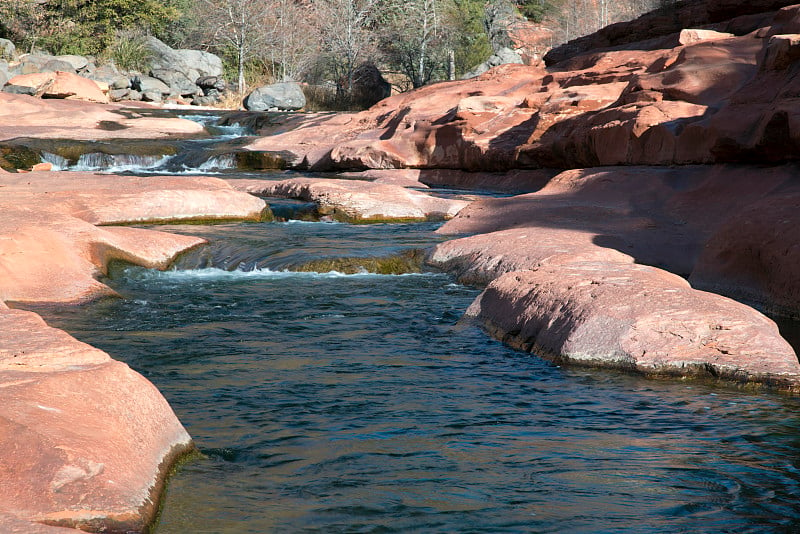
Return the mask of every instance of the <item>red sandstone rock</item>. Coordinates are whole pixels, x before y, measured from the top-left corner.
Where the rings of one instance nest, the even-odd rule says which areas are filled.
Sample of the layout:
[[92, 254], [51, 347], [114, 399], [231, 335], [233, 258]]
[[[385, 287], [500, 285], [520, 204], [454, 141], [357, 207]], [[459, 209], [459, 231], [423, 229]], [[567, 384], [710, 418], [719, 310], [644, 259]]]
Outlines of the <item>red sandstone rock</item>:
[[7, 83], [13, 85], [30, 88], [36, 90], [36, 96], [42, 96], [47, 88], [51, 86], [55, 81], [56, 76], [54, 72], [42, 72], [44, 73], [23, 74], [12, 77]]
[[128, 177], [49, 172], [23, 174], [3, 174], [0, 180], [0, 265], [0, 300], [19, 302], [83, 301], [112, 291], [94, 278], [103, 272], [109, 260], [119, 259], [154, 268], [165, 268], [177, 253], [202, 243], [201, 239], [127, 227], [96, 226], [119, 223], [203, 219], [258, 219], [264, 208], [264, 201], [232, 190], [225, 182], [214, 178], [180, 177]]
[[58, 71], [56, 74], [54, 83], [45, 90], [43, 97], [48, 98], [60, 98], [72, 100], [79, 100], [102, 103], [108, 103], [108, 98], [97, 83], [92, 80], [71, 73]]
[[11, 78], [8, 83], [19, 86], [30, 87], [36, 90], [38, 96], [46, 98], [78, 100], [101, 103], [108, 103], [108, 97], [94, 81], [71, 73], [59, 71], [20, 75]]
[[76, 302], [112, 292], [95, 280], [113, 258], [162, 269], [180, 252], [202, 243], [202, 239], [130, 227], [96, 226], [115, 223], [206, 218], [260, 218], [264, 201], [232, 190], [224, 181], [207, 178], [151, 177], [145, 178], [52, 172], [20, 174], [2, 173], [0, 182], [0, 390], [0, 532], [58, 532], [56, 525], [100, 532], [142, 532], [154, 518], [165, 476], [177, 456], [191, 450], [190, 438], [156, 388], [124, 364], [48, 325], [35, 313], [11, 310], [2, 302]]
[[480, 319], [495, 336], [518, 347], [554, 361], [624, 369], [657, 376], [703, 376], [743, 382], [764, 383], [783, 388], [797, 387], [800, 371], [797, 357], [787, 342], [781, 338], [776, 325], [753, 309], [724, 297], [691, 289], [684, 279], [654, 268], [626, 263], [596, 262], [575, 262], [538, 270], [508, 273], [493, 281], [468, 310], [467, 315]]
[[473, 282], [484, 283], [508, 270], [535, 269], [543, 262], [569, 255], [585, 255], [594, 260], [598, 247], [611, 248], [641, 263], [655, 265], [686, 276], [692, 273], [692, 281], [705, 288], [754, 302], [778, 312], [791, 315], [800, 310], [800, 276], [794, 243], [800, 241], [792, 228], [800, 228], [795, 182], [800, 170], [795, 164], [776, 167], [759, 167], [756, 181], [749, 166], [631, 167], [613, 167], [567, 171], [557, 176], [539, 192], [507, 198], [490, 198], [473, 202], [438, 231], [446, 235], [481, 234], [438, 245], [429, 260]]
[[772, 313], [797, 317], [800, 312], [800, 188], [795, 185], [781, 189], [759, 201], [747, 206], [714, 232], [708, 240], [689, 279], [693, 285], [705, 290], [717, 292], [745, 302], [753, 303]]
[[0, 529], [4, 532], [51, 532], [30, 522], [58, 525], [95, 531], [142, 531], [155, 516], [166, 470], [176, 457], [191, 449], [191, 440], [160, 393], [146, 380], [123, 363], [112, 360], [104, 353], [72, 338], [62, 331], [48, 327], [37, 314], [0, 308], [0, 380], [3, 384], [0, 407], [0, 490]]
[[44, 163], [39, 163], [34, 165], [31, 169], [32, 172], [42, 172], [51, 171], [53, 167], [52, 163], [46, 162], [42, 162]]
[[434, 187], [449, 187], [462, 189], [518, 193], [535, 191], [540, 189], [557, 173], [552, 170], [543, 169], [527, 170], [518, 169], [502, 173], [474, 172], [469, 172], [453, 169], [372, 169], [367, 171], [343, 173], [340, 175], [348, 178], [368, 180], [373, 182], [419, 188]]
[[347, 180], [302, 178], [279, 181], [231, 179], [230, 184], [237, 189], [262, 196], [273, 196], [299, 199], [316, 202], [323, 214], [342, 213], [346, 218], [364, 221], [375, 220], [438, 220], [452, 218], [469, 202], [462, 200], [440, 198], [395, 185]]
[[[298, 118], [293, 131], [283, 131], [253, 143], [252, 149], [286, 151], [294, 154], [294, 164], [314, 170], [337, 170], [406, 168], [502, 171], [517, 168], [575, 168], [605, 165], [662, 165], [765, 161], [775, 163], [796, 160], [800, 151], [800, 115], [794, 102], [800, 80], [793, 66], [800, 57], [793, 35], [800, 34], [800, 7], [795, 6], [729, 23], [736, 37], [696, 26], [647, 46], [583, 54], [559, 65], [559, 70], [545, 71], [540, 68], [505, 64], [476, 79], [438, 84], [386, 99], [370, 110], [357, 114], [310, 118], [305, 125]], [[713, 2], [694, 2], [686, 21], [718, 20], [726, 14], [751, 12], [754, 7], [721, 9]], [[746, 27], [750, 31], [762, 26], [760, 30], [743, 35], [738, 32]], [[774, 1], [756, 4], [774, 7]]]
[[[101, 104], [78, 101], [57, 99], [40, 99], [24, 95], [17, 95], [0, 92], [0, 140], [24, 137], [83, 139], [160, 138], [176, 135], [187, 136], [204, 132], [202, 125], [185, 119], [171, 118], [146, 117], [121, 104]], [[145, 108], [145, 104], [136, 104]]]
[[520, 270], [538, 270], [546, 266], [550, 267], [577, 261], [599, 261], [623, 263], [634, 263], [633, 258], [621, 252], [595, 244], [597, 235], [591, 232], [562, 228], [529, 228], [503, 230], [450, 240], [437, 245], [427, 259], [428, 263], [456, 275], [460, 283], [476, 285], [486, 285], [503, 274]]

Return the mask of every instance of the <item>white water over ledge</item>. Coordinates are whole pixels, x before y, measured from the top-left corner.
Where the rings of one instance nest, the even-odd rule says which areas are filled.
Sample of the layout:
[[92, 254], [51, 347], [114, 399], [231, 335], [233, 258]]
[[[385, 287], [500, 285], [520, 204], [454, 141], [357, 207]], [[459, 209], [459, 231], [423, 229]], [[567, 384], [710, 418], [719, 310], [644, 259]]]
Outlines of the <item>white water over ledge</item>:
[[218, 281], [244, 279], [279, 279], [300, 278], [323, 279], [356, 278], [387, 278], [416, 276], [435, 277], [446, 276], [445, 274], [432, 272], [420, 273], [388, 274], [371, 273], [366, 271], [349, 274], [336, 271], [331, 271], [323, 273], [317, 272], [307, 272], [283, 270], [277, 271], [266, 268], [257, 268], [249, 270], [237, 269], [230, 271], [214, 267], [183, 270], [174, 269], [163, 271], [133, 267], [129, 267], [123, 271], [128, 278], [140, 280], [187, 281]]
[[101, 153], [90, 153], [81, 155], [75, 165], [70, 165], [68, 160], [56, 154], [42, 152], [42, 161], [51, 164], [54, 171], [118, 173], [124, 172], [155, 173], [163, 172], [173, 174], [211, 174], [223, 170], [236, 168], [237, 162], [234, 154], [227, 154], [211, 157], [195, 168], [181, 164], [179, 169], [170, 168], [168, 164], [176, 157], [172, 155], [144, 155], [118, 154], [112, 155]]

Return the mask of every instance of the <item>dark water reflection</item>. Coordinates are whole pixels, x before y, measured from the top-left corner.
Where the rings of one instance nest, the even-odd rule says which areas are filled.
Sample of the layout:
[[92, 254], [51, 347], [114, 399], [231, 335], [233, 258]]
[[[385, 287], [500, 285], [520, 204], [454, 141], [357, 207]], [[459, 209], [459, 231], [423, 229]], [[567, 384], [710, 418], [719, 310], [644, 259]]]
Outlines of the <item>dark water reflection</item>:
[[160, 273], [131, 268], [119, 274], [112, 283], [127, 299], [105, 301], [81, 309], [48, 310], [48, 320], [123, 360], [152, 380], [167, 398], [207, 458], [185, 465], [171, 482], [157, 533], [326, 532], [787, 532], [800, 528], [800, 421], [797, 399], [768, 394], [755, 394], [689, 382], [650, 381], [615, 373], [559, 368], [496, 343], [474, 327], [456, 323], [478, 291], [460, 286], [441, 274], [395, 276], [283, 273], [266, 270], [274, 259], [325, 253], [358, 253], [414, 246], [431, 239], [431, 226], [388, 225], [364, 227], [316, 223], [178, 228], [227, 242], [216, 255], [244, 256], [265, 270], [249, 273], [212, 270]]

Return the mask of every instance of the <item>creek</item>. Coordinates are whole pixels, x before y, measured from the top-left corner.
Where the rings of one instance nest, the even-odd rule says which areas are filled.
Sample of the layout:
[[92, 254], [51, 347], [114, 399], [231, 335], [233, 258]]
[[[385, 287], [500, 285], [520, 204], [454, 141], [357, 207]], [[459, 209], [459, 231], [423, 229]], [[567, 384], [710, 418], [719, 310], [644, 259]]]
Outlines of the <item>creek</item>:
[[86, 306], [37, 309], [48, 322], [109, 353], [143, 374], [162, 391], [204, 455], [181, 465], [169, 483], [156, 533], [363, 532], [784, 532], [800, 529], [800, 399], [721, 387], [694, 381], [654, 381], [614, 372], [559, 367], [502, 345], [460, 318], [479, 290], [457, 284], [446, 274], [432, 272], [398, 275], [326, 272], [287, 272], [284, 267], [320, 258], [384, 256], [435, 244], [437, 223], [360, 225], [289, 220], [284, 222], [155, 227], [162, 230], [203, 236], [212, 243], [164, 272], [117, 264], [106, 281], [124, 298], [102, 300]]

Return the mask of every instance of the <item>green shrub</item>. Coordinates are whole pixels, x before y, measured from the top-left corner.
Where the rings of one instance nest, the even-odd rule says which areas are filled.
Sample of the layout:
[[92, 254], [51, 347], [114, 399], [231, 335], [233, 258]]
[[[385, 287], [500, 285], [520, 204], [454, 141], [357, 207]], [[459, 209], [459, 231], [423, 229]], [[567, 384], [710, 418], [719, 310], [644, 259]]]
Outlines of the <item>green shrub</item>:
[[112, 60], [119, 69], [130, 71], [146, 72], [149, 68], [150, 63], [152, 59], [152, 52], [149, 48], [146, 43], [145, 35], [140, 33], [126, 32], [118, 32], [115, 38], [105, 52], [104, 56], [108, 59]]

